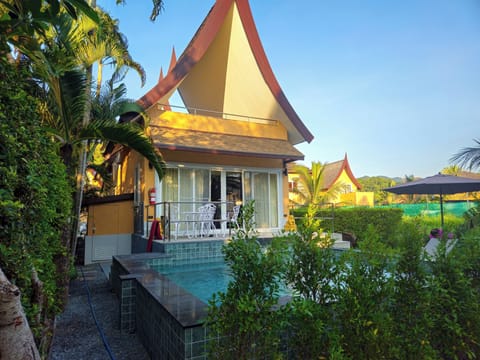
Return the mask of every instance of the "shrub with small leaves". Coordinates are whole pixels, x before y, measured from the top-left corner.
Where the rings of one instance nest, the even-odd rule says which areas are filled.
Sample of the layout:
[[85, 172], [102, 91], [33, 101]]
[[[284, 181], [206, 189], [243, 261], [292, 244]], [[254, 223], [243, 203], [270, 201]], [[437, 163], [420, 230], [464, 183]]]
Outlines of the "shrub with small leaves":
[[25, 75], [8, 63], [0, 62], [0, 150], [0, 266], [8, 278], [19, 287], [22, 293], [22, 302], [37, 342], [40, 343], [47, 330], [59, 308], [58, 303], [59, 294], [64, 290], [57, 287], [57, 273], [54, 261], [56, 257], [66, 256], [66, 249], [62, 245], [60, 235], [70, 216], [71, 202], [71, 187], [67, 180], [65, 168], [59, 156], [57, 147], [40, 124], [38, 101], [29, 94], [30, 86]]

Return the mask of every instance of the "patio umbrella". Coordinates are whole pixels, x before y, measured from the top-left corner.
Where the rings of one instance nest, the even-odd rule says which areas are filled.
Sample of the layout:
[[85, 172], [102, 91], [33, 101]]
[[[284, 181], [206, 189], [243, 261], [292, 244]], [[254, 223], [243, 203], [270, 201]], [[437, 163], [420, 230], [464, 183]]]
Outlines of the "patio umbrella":
[[448, 194], [464, 193], [469, 192], [480, 191], [480, 180], [443, 174], [439, 173], [439, 174], [388, 188], [383, 190], [397, 194], [431, 194], [440, 195], [441, 223], [443, 229], [444, 224], [443, 203], [443, 195]]

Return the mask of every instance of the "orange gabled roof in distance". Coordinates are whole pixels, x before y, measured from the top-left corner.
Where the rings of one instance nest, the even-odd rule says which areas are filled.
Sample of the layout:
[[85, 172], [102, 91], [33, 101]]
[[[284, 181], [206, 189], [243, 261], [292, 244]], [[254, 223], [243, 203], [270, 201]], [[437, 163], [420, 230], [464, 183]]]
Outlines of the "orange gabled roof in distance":
[[[234, 38], [241, 42], [243, 38], [236, 29], [232, 29], [236, 23], [236, 13], [231, 11], [237, 10], [252, 56], [265, 85], [275, 100], [277, 110], [268, 108], [287, 129], [291, 143], [296, 144], [306, 141], [311, 142], [313, 136], [303, 123], [287, 99], [273, 73], [260, 40], [252, 15], [248, 0], [217, 0], [213, 7], [180, 57], [162, 80], [137, 101], [145, 110], [157, 103], [166, 103], [177, 87], [186, 107], [197, 107], [195, 97], [205, 97], [205, 88], [213, 87], [216, 92], [207, 92], [211, 100], [214, 95], [218, 97], [212, 102], [218, 107], [224, 107], [228, 96], [226, 88], [232, 84], [228, 82], [239, 81], [238, 73], [245, 69], [240, 68], [230, 69], [228, 67], [232, 51], [229, 47]], [[247, 109], [250, 105], [253, 109], [256, 104], [242, 103], [242, 94], [235, 93], [232, 101], [238, 103], [235, 109]], [[203, 81], [202, 93], [198, 88], [196, 94], [192, 81]], [[212, 66], [215, 61], [223, 61], [224, 67]], [[216, 56], [206, 56], [210, 49], [216, 50]], [[227, 113], [224, 108], [208, 109], [204, 110], [214, 110]], [[263, 116], [254, 114], [244, 114], [236, 112], [241, 115], [256, 116]], [[208, 85], [209, 78], [216, 82]], [[194, 71], [196, 66], [203, 71]], [[189, 74], [194, 80], [188, 81]], [[238, 60], [231, 63], [238, 65]], [[247, 100], [249, 94], [245, 93]], [[230, 36], [227, 40], [224, 36]], [[218, 89], [223, 85], [224, 89]], [[222, 74], [217, 73], [224, 70]]]
[[355, 177], [351, 169], [348, 160], [346, 153], [344, 159], [331, 163], [327, 163], [325, 166], [325, 183], [324, 185], [325, 189], [329, 189], [339, 178], [344, 170], [355, 185], [359, 189], [361, 189], [361, 185]]

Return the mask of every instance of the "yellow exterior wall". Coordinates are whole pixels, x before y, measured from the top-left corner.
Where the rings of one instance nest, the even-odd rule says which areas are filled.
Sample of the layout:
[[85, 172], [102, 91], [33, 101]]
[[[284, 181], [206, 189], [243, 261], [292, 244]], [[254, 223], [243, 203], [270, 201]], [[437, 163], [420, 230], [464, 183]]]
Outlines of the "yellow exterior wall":
[[341, 205], [345, 205], [348, 206], [352, 205], [359, 206], [374, 206], [374, 193], [372, 192], [351, 192], [353, 193], [341, 194], [340, 199], [340, 201]]
[[351, 179], [345, 170], [343, 170], [340, 176], [337, 180], [336, 183], [340, 182], [346, 185], [350, 185], [351, 187], [352, 192], [354, 192], [358, 190], [358, 188], [355, 184]]
[[105, 235], [125, 233], [133, 233], [134, 229], [133, 228], [134, 217], [133, 210], [132, 201], [120, 201], [111, 203], [90, 205], [88, 208], [88, 227], [87, 235], [91, 236], [98, 235]]
[[356, 193], [357, 195], [356, 204], [362, 206], [374, 206], [374, 193], [372, 192], [358, 192]]
[[289, 191], [288, 187], [288, 183], [290, 182], [297, 183], [299, 178], [298, 174], [294, 173], [288, 173], [288, 181], [287, 186], [288, 196], [289, 202], [296, 203], [298, 203], [298, 196], [296, 193]]
[[127, 154], [123, 161], [122, 160], [121, 166], [117, 174], [117, 179], [116, 184], [115, 195], [125, 194], [128, 193], [132, 193], [134, 189], [134, 177], [135, 167], [139, 159], [139, 154], [133, 151], [127, 152]]
[[480, 198], [480, 192], [472, 192], [468, 193], [463, 193], [447, 195], [444, 196], [444, 201], [478, 201]]
[[[344, 185], [350, 185], [351, 190], [350, 194], [351, 193], [355, 193], [358, 189], [345, 170], [344, 169], [338, 178], [335, 182], [335, 184], [339, 184], [340, 183]], [[336, 198], [331, 201], [334, 203], [338, 203], [343, 202], [344, 197], [342, 196], [347, 195], [350, 193], [348, 193], [344, 194], [338, 194]]]

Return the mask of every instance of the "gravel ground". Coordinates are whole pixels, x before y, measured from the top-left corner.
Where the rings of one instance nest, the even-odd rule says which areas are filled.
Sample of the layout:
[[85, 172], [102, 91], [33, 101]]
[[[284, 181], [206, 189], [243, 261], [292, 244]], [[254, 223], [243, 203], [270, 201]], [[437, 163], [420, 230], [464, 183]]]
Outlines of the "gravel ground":
[[[70, 283], [69, 300], [65, 311], [57, 317], [56, 328], [49, 360], [79, 359], [98, 360], [108, 359], [127, 360], [146, 360], [150, 358], [135, 334], [122, 334], [119, 329], [118, 311], [119, 302], [116, 296], [112, 291], [104, 268], [108, 272], [109, 267], [104, 264], [93, 264], [77, 268], [79, 277]], [[89, 302], [89, 292], [95, 315], [94, 318]], [[104, 335], [103, 338], [96, 324], [95, 317]], [[104, 340], [109, 345], [104, 345]]]

